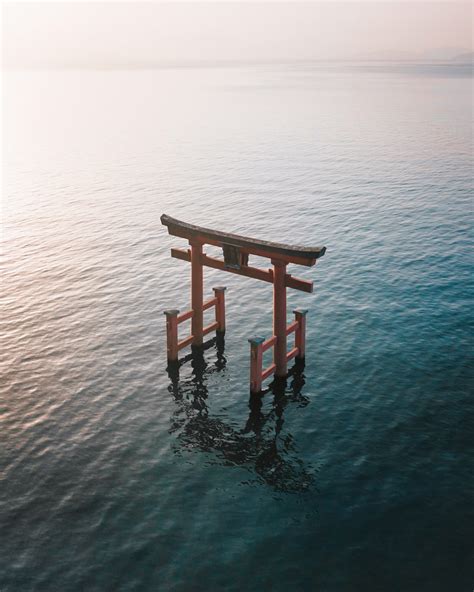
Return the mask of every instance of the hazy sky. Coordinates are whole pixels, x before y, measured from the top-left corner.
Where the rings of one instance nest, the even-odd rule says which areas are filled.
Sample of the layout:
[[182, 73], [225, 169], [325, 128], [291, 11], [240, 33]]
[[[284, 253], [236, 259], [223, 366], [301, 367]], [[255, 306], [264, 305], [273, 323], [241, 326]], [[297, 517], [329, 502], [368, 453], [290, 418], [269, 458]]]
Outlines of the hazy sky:
[[472, 51], [473, 4], [455, 1], [435, 2], [407, 0], [400, 2], [373, 1], [274, 2], [221, 2], [147, 2], [8, 3], [3, 5], [3, 59], [7, 66], [78, 65], [105, 66], [134, 65], [185, 60], [245, 60], [348, 59], [368, 57], [438, 57], [437, 49], [450, 50]]

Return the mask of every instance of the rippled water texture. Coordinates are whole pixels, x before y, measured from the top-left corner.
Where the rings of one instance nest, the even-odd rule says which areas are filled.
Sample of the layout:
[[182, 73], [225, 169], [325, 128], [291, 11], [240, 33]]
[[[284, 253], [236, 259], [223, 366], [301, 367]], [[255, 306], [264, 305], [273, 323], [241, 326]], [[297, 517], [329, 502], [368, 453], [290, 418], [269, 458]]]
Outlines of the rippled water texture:
[[[5, 78], [6, 195], [3, 206], [3, 236], [0, 470], [0, 588], [1, 592], [215, 591], [463, 591], [472, 590], [473, 402], [469, 395], [471, 330], [472, 116], [472, 77], [466, 67], [297, 67], [178, 69], [126, 72], [65, 72], [8, 73]], [[315, 294], [289, 293], [289, 305], [309, 308], [306, 368], [294, 370], [285, 387], [248, 403], [248, 337], [271, 333], [271, 286], [212, 270], [206, 272], [206, 294], [215, 285], [228, 285], [226, 343], [213, 343], [201, 358], [183, 365], [179, 376], [167, 374], [163, 309], [189, 307], [189, 265], [169, 257], [169, 247], [185, 244], [168, 236], [158, 220], [162, 211], [190, 222], [270, 239], [328, 246], [316, 268], [299, 270], [298, 275], [315, 281]]]

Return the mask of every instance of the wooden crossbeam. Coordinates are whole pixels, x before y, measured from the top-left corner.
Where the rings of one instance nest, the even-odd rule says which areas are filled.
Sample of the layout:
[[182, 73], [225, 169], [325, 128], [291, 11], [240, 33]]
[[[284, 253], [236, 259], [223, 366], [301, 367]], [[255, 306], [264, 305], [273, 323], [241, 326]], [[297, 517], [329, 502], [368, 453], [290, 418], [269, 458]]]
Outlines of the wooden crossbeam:
[[177, 323], [179, 324], [191, 318], [193, 318], [192, 317], [194, 313], [192, 310], [190, 310], [177, 316]]
[[214, 331], [218, 328], [218, 322], [214, 322], [203, 328], [203, 334], [204, 336]]
[[[239, 269], [230, 268], [226, 267], [223, 260], [203, 254], [201, 258], [202, 265], [216, 269], [268, 282], [273, 284], [273, 269], [266, 270], [257, 268], [250, 266], [243, 266]], [[291, 274], [285, 274], [285, 286], [291, 288], [305, 292], [313, 293], [313, 282], [292, 276]], [[189, 250], [173, 248], [171, 250], [171, 256], [178, 259], [189, 262], [191, 261], [191, 255]]]
[[326, 247], [313, 247], [297, 246], [273, 242], [210, 229], [186, 223], [164, 214], [160, 217], [162, 224], [167, 226], [169, 234], [204, 244], [216, 245], [224, 249], [237, 248], [244, 257], [251, 254], [271, 259], [275, 258], [286, 263], [293, 263], [308, 266], [313, 266], [318, 258], [322, 257], [326, 252]]
[[267, 378], [274, 373], [276, 369], [276, 365], [273, 363], [263, 371], [261, 376], [261, 380], [262, 382]]
[[214, 297], [203, 303], [203, 308], [202, 306], [203, 311], [208, 309], [217, 304], [217, 299], [218, 298]]
[[298, 328], [299, 324], [298, 321], [295, 321], [288, 325], [286, 330], [286, 334], [289, 335], [294, 332]]
[[191, 335], [178, 342], [177, 346], [178, 350], [180, 350], [187, 346], [191, 344], [193, 340], [193, 336]]
[[262, 352], [268, 351], [267, 350], [271, 347], [273, 347], [276, 342], [276, 336], [272, 336], [272, 337], [263, 342], [262, 347]]
[[297, 347], [293, 347], [287, 354], [287, 361], [289, 361], [298, 355], [299, 351], [299, 348]]

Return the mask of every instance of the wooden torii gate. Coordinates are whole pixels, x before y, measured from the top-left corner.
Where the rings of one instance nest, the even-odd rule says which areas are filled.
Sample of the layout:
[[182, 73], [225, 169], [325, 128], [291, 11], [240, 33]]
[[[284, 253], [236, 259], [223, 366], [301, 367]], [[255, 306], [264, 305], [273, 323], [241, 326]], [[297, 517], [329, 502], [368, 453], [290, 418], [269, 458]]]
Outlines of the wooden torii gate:
[[[260, 337], [249, 339], [251, 350], [250, 386], [252, 394], [260, 392], [263, 380], [274, 374], [278, 377], [287, 377], [287, 362], [293, 358], [305, 359], [305, 347], [306, 310], [298, 309], [294, 310], [295, 320], [287, 326], [287, 306], [286, 291], [287, 287], [311, 293], [313, 289], [312, 282], [292, 276], [286, 272], [286, 266], [290, 263], [312, 267], [326, 251], [326, 247], [302, 247], [271, 242], [213, 230], [186, 223], [163, 214], [160, 219], [171, 235], [187, 239], [190, 246], [188, 250], [171, 248], [171, 256], [191, 263], [191, 310], [181, 313], [175, 309], [164, 311], [167, 318], [167, 354], [169, 363], [178, 363], [178, 351], [189, 345], [196, 349], [202, 347], [204, 336], [214, 331], [222, 335], [225, 331], [225, 287], [214, 287], [214, 298], [203, 301], [203, 267], [205, 266], [268, 282], [273, 284], [273, 335], [266, 340]], [[268, 258], [274, 267], [266, 270], [247, 265], [250, 255]], [[191, 318], [191, 334], [183, 340], [178, 340], [178, 325]], [[204, 253], [203, 246], [207, 244], [223, 248], [223, 259], [212, 257]], [[203, 312], [215, 306], [215, 322], [203, 327]], [[263, 353], [273, 346], [273, 363], [263, 371]], [[295, 332], [295, 346], [287, 352], [287, 336]]]

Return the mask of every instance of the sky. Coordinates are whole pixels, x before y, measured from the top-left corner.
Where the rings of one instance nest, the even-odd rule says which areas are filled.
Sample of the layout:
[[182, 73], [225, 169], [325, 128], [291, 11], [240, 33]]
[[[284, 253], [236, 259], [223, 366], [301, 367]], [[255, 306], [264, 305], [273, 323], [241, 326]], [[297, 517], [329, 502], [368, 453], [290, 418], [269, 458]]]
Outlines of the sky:
[[2, 4], [2, 45], [4, 67], [136, 67], [179, 62], [211, 61], [273, 61], [351, 59], [405, 59], [442, 58], [472, 50], [473, 14], [472, 4], [455, 0], [440, 2], [405, 0], [400, 2], [382, 1], [347, 1], [329, 0], [317, 2], [232, 2], [225, 0], [217, 2], [200, 2], [195, 0], [190, 2], [12, 2]]

